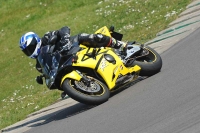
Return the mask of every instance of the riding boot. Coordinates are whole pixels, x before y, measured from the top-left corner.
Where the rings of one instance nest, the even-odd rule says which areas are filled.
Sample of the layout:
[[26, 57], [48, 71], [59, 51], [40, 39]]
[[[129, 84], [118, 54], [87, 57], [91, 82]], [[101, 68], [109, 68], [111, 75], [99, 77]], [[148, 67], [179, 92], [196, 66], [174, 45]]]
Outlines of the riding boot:
[[123, 56], [126, 56], [127, 55], [126, 50], [127, 52], [127, 43], [126, 43], [122, 41], [117, 40], [113, 38], [112, 39], [112, 43], [111, 47], [115, 48], [116, 50], [117, 48], [118, 53]]
[[127, 54], [127, 43], [120, 41], [117, 42], [121, 44], [121, 45], [119, 49], [119, 51], [122, 53], [120, 54], [126, 56]]

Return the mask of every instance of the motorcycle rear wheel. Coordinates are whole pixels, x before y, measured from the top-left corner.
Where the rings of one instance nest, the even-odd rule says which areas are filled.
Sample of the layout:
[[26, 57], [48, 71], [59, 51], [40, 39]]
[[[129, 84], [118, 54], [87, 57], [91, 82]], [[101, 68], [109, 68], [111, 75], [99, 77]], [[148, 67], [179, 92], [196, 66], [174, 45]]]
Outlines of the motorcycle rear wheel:
[[[73, 79], [66, 79], [62, 85], [62, 87], [66, 94], [72, 98], [73, 99], [81, 103], [87, 104], [90, 105], [97, 105], [105, 102], [109, 99], [110, 95], [110, 91], [109, 90], [103, 83], [98, 80], [94, 78], [92, 78], [92, 80], [93, 84], [92, 82], [89, 88], [85, 83], [81, 81], [77, 81]], [[90, 78], [89, 76], [88, 78]]]
[[141, 67], [141, 71], [139, 75], [142, 76], [151, 76], [159, 72], [160, 72], [160, 71], [162, 67], [162, 61], [161, 57], [155, 50], [148, 46], [146, 46], [145, 45], [144, 50], [146, 50], [150, 53], [146, 55], [146, 56], [138, 58], [134, 61], [132, 65], [137, 65]]

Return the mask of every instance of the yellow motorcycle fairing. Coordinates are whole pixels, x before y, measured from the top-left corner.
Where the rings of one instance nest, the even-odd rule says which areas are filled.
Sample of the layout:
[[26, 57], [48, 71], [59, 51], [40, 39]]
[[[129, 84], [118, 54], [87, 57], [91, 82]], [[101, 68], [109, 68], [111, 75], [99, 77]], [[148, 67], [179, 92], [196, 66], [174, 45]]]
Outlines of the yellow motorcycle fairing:
[[[92, 53], [93, 49], [94, 48], [89, 48], [91, 49], [85, 49], [77, 53], [78, 57], [78, 58], [77, 62], [72, 65], [73, 66], [85, 67], [90, 68], [96, 71], [103, 78], [107, 85], [110, 90], [115, 87], [117, 78], [120, 76], [123, 76], [129, 73], [139, 73], [140, 69], [142, 69], [138, 66], [130, 67], [129, 68], [125, 67], [122, 61], [110, 48], [106, 48], [100, 49], [95, 58], [88, 57], [86, 54]], [[115, 63], [112, 63], [106, 60], [104, 57], [107, 54], [113, 56], [115, 60]]]
[[[105, 47], [107, 48], [98, 48], [96, 54], [95, 52], [95, 57], [88, 56], [93, 52], [94, 48], [89, 48], [82, 45], [80, 47], [84, 48], [76, 54], [78, 57], [78, 61], [77, 59], [76, 63], [73, 63], [72, 66], [76, 66], [84, 68], [90, 68], [96, 71], [104, 80], [109, 89], [110, 90], [111, 90], [115, 87], [116, 83], [118, 77], [121, 77], [125, 75], [134, 73], [135, 76], [132, 79], [137, 78], [141, 69], [140, 67], [136, 65], [132, 67], [125, 67], [122, 61], [119, 57], [119, 56], [114, 53], [111, 48]], [[67, 74], [62, 78], [61, 85], [66, 78], [69, 78], [74, 79], [79, 81], [81, 78], [81, 77], [76, 71], [72, 71], [72, 72]], [[103, 34], [107, 36], [111, 36], [111, 35], [107, 27], [105, 26], [94, 32]], [[107, 61], [104, 56], [106, 55], [106, 54], [111, 56], [115, 59], [115, 63]]]

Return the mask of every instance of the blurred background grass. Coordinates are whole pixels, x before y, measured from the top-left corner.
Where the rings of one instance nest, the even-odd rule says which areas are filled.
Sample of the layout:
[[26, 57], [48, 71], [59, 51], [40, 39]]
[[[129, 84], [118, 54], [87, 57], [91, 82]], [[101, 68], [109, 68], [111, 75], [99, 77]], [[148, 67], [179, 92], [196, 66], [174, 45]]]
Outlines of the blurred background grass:
[[5, 127], [25, 118], [29, 114], [53, 103], [60, 98], [60, 92], [55, 90], [53, 91], [48, 90], [45, 85], [38, 85], [35, 81], [35, 77], [39, 74], [35, 69], [35, 60], [25, 57], [19, 48], [18, 44], [21, 36], [28, 31], [33, 31], [41, 36], [46, 32], [52, 30], [56, 30], [64, 26], [69, 26], [71, 29], [71, 34], [74, 35], [82, 32], [93, 33], [99, 28], [103, 26], [109, 26], [114, 25], [116, 30], [124, 34], [124, 40], [136, 40], [143, 43], [155, 37], [156, 33], [166, 28], [168, 24], [178, 17], [178, 16], [192, 0], [112, 0], [46, 0], [0, 0], [0, 44], [1, 48], [0, 55], [0, 120], [0, 129]]

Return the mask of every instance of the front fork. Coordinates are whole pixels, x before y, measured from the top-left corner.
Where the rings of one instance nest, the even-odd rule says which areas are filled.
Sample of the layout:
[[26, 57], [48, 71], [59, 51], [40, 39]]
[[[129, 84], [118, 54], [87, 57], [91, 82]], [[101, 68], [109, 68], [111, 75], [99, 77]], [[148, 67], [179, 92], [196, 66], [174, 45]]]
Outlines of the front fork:
[[76, 70], [82, 78], [81, 79], [86, 86], [89, 87], [90, 87], [91, 81], [92, 80], [85, 75], [80, 72], [81, 71]]

